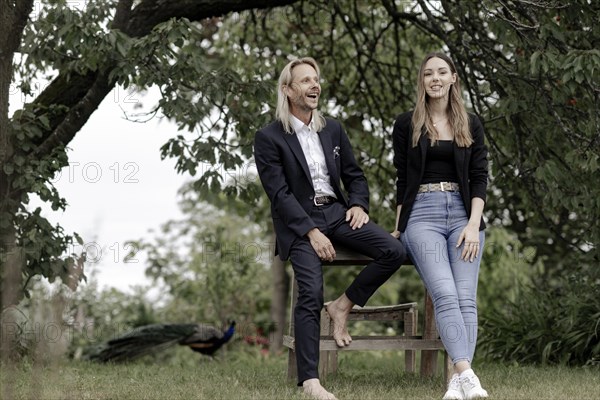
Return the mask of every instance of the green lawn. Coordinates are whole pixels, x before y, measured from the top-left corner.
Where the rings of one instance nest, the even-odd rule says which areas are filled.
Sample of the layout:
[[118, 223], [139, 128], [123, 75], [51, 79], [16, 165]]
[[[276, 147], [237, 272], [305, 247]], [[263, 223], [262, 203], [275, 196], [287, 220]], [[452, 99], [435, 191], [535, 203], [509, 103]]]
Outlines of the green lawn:
[[[2, 400], [18, 399], [263, 399], [304, 399], [293, 383], [286, 381], [286, 355], [266, 357], [244, 351], [231, 351], [220, 353], [216, 360], [201, 358], [185, 349], [170, 349], [176, 352], [176, 357], [168, 361], [157, 363], [138, 362], [124, 365], [100, 365], [77, 361], [67, 361], [38, 364], [24, 362], [12, 367], [2, 365]], [[441, 399], [444, 389], [441, 378], [423, 379], [416, 375], [405, 374], [397, 365], [402, 365], [402, 354], [394, 352], [348, 352], [340, 354], [339, 373], [326, 379], [325, 386], [336, 394], [339, 399]], [[475, 367], [483, 384], [490, 394], [490, 399], [600, 399], [600, 370], [596, 368], [580, 368], [513, 366], [484, 364]]]

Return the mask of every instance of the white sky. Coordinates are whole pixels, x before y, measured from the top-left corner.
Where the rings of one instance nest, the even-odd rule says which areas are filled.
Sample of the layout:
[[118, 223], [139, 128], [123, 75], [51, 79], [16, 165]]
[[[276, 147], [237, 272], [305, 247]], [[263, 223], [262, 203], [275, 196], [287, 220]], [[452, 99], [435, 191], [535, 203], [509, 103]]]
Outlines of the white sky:
[[[168, 121], [155, 119], [143, 124], [125, 121], [121, 107], [131, 112], [136, 102], [141, 101], [146, 109], [154, 105], [158, 97], [156, 91], [142, 94], [118, 88], [109, 94], [69, 145], [69, 165], [54, 180], [54, 184], [69, 204], [65, 212], [54, 212], [48, 207], [43, 207], [43, 215], [52, 222], [58, 222], [68, 234], [76, 231], [83, 239], [88, 254], [87, 271], [95, 270], [99, 287], [114, 287], [129, 292], [132, 286], [149, 283], [144, 274], [145, 264], [140, 254], [136, 255], [137, 263], [124, 263], [123, 258], [128, 252], [136, 250], [125, 247], [125, 242], [145, 237], [150, 229], [157, 229], [162, 223], [182, 216], [177, 204], [177, 191], [189, 177], [176, 174], [173, 160], [160, 160], [160, 147], [178, 132], [176, 126]], [[10, 101], [11, 112], [22, 107], [23, 100], [20, 93], [13, 89]], [[39, 206], [42, 202], [32, 200], [32, 205]], [[78, 254], [83, 246], [78, 245], [74, 248]]]

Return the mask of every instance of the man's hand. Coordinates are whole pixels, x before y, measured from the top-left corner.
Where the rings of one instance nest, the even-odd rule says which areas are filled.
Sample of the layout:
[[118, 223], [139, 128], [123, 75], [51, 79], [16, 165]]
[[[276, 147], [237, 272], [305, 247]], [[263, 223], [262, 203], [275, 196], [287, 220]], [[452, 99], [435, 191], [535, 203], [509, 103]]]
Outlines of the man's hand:
[[331, 262], [335, 258], [336, 254], [335, 250], [330, 240], [317, 228], [313, 228], [307, 235], [312, 246], [315, 251], [320, 259]]
[[367, 213], [363, 209], [362, 207], [358, 206], [352, 206], [346, 213], [346, 221], [350, 221], [350, 225], [353, 230], [359, 229], [369, 221], [369, 217]]

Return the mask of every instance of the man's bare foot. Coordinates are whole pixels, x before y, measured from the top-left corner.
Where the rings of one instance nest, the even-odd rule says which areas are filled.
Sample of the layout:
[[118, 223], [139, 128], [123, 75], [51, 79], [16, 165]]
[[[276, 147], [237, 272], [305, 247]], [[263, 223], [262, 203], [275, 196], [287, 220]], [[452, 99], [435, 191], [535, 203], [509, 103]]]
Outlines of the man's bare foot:
[[338, 347], [346, 347], [353, 341], [347, 329], [347, 318], [354, 304], [349, 300], [345, 294], [342, 294], [339, 298], [327, 305], [327, 311], [333, 322], [333, 337]]
[[303, 392], [307, 395], [316, 400], [338, 400], [333, 394], [329, 392], [321, 386], [319, 379], [314, 378], [312, 379], [308, 379], [303, 382]]

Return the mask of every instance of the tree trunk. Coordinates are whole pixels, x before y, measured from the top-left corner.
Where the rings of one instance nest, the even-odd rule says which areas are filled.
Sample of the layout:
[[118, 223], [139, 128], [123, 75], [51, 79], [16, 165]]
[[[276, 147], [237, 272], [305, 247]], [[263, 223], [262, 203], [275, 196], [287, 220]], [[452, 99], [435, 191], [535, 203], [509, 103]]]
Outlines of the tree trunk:
[[[9, 202], [10, 178], [4, 167], [14, 152], [10, 138], [9, 113], [9, 94], [10, 86], [13, 76], [12, 65], [14, 52], [17, 51], [25, 24], [33, 6], [33, 0], [26, 0], [18, 1], [14, 3], [2, 0], [0, 4], [0, 206], [0, 313], [7, 306], [16, 304], [21, 293], [23, 264], [24, 259], [16, 243], [16, 232], [14, 224], [8, 216], [12, 215], [17, 212], [18, 202]], [[0, 361], [6, 364], [11, 357], [11, 352], [14, 348], [11, 344], [12, 335], [4, 329], [3, 324], [0, 342]]]

